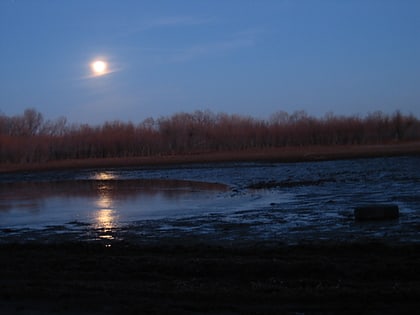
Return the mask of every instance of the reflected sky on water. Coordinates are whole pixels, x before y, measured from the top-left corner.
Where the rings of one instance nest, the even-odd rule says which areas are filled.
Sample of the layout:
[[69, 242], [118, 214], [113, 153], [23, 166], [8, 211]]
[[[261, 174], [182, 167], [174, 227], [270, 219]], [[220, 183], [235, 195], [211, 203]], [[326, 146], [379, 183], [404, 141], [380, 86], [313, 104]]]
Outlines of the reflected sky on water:
[[201, 201], [208, 202], [227, 191], [226, 185], [180, 180], [143, 179], [135, 180], [118, 180], [118, 177], [108, 172], [99, 172], [92, 175], [92, 179], [72, 181], [32, 182], [21, 182], [1, 184], [0, 215], [0, 226], [12, 226], [39, 227], [76, 221], [90, 223], [96, 228], [109, 230], [131, 221], [199, 211], [197, 204]]
[[[164, 237], [181, 237], [188, 235], [230, 239], [251, 239], [266, 238], [280, 240], [301, 238], [332, 239], [340, 238], [351, 239], [362, 236], [420, 241], [420, 157], [396, 157], [352, 160], [294, 163], [235, 163], [182, 165], [174, 167], [156, 167], [46, 172], [38, 173], [0, 174], [0, 237], [13, 239], [12, 231], [27, 228], [48, 230], [50, 226], [64, 226], [64, 230], [72, 232], [79, 226], [99, 233], [99, 238], [112, 239], [116, 236], [145, 238]], [[371, 223], [359, 223], [354, 221], [353, 210], [356, 205], [376, 203], [397, 204], [400, 211], [399, 219], [391, 222]]]

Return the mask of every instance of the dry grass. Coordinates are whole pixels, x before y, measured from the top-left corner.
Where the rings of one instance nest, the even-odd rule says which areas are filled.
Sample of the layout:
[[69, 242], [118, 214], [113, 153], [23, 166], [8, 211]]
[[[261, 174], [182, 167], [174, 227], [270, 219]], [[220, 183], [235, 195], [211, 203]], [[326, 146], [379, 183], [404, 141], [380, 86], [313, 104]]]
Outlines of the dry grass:
[[43, 163], [25, 164], [6, 164], [0, 165], [0, 173], [23, 171], [36, 171], [62, 169], [95, 168], [118, 167], [133, 167], [155, 165], [170, 165], [194, 163], [221, 162], [259, 161], [276, 162], [290, 162], [313, 161], [343, 159], [364, 158], [388, 156], [420, 155], [420, 142], [409, 143], [380, 145], [334, 146], [311, 146], [276, 148], [270, 148], [263, 150], [252, 150], [221, 152], [199, 152], [182, 155], [171, 155], [144, 157], [116, 158], [92, 159], [53, 161]]

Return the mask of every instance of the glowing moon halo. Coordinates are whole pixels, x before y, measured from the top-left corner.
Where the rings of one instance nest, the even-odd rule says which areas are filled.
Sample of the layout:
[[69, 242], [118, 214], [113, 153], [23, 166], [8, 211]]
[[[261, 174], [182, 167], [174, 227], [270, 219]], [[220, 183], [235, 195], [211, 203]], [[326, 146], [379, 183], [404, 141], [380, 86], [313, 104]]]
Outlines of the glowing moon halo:
[[93, 73], [95, 76], [99, 76], [103, 75], [107, 73], [107, 68], [108, 66], [106, 62], [102, 60], [96, 60], [91, 63], [91, 69]]

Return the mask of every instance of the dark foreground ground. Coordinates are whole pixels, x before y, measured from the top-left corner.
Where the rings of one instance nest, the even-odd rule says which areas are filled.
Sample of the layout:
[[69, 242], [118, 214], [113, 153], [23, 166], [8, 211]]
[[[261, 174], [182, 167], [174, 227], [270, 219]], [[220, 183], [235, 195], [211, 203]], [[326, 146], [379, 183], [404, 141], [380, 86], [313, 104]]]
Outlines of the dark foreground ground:
[[378, 314], [416, 314], [420, 305], [420, 245], [348, 244], [329, 244], [288, 246], [280, 244], [242, 244], [238, 245], [198, 244], [182, 245], [165, 243], [142, 245], [115, 243], [109, 248], [103, 244], [81, 243], [69, 243], [52, 245], [30, 244], [6, 244], [0, 246], [0, 314], [283, 314], [351, 314], [355, 313]]

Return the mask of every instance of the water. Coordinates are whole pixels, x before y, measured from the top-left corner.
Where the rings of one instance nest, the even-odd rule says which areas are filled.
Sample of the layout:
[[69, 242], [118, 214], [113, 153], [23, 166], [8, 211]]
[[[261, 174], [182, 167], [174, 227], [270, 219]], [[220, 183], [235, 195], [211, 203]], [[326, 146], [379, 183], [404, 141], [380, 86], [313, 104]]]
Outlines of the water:
[[[166, 238], [175, 239], [191, 238], [207, 240], [270, 240], [290, 243], [308, 241], [373, 239], [420, 242], [420, 157], [395, 157], [319, 162], [291, 163], [241, 163], [205, 164], [171, 167], [128, 168], [15, 174], [0, 174], [0, 237], [2, 241], [67, 239], [74, 240], [121, 240], [140, 241]], [[361, 223], [354, 222], [353, 207], [367, 203], [390, 203], [399, 205], [400, 218], [394, 221]]]

